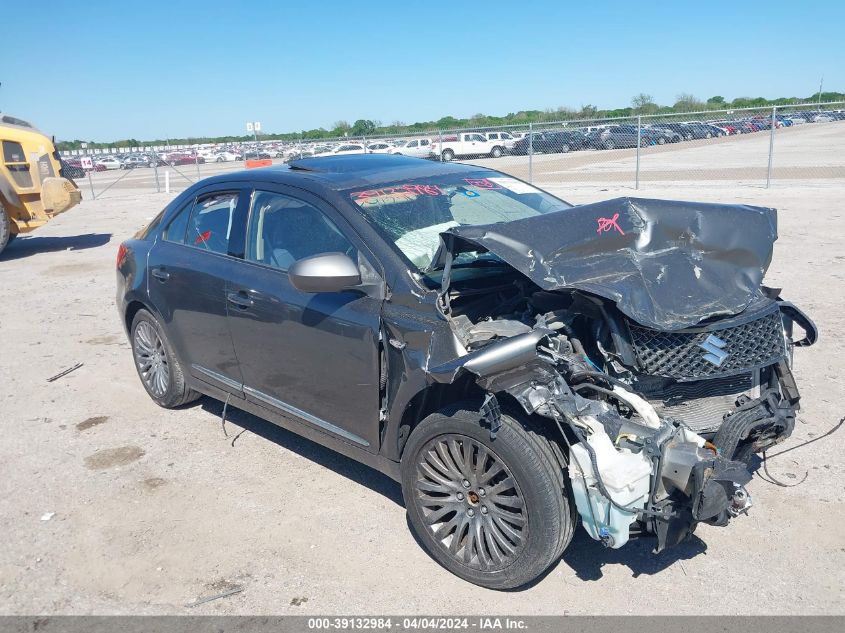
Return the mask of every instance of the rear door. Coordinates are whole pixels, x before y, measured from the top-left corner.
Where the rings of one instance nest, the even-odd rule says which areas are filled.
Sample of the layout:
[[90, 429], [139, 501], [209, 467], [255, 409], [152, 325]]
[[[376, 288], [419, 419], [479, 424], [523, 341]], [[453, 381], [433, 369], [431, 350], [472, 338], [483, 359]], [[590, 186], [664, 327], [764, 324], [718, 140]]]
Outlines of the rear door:
[[295, 188], [269, 184], [253, 193], [245, 257], [230, 274], [227, 289], [229, 321], [242, 373], [246, 398], [268, 409], [375, 453], [379, 447], [380, 316], [382, 297], [356, 290], [333, 293], [305, 293], [292, 286], [287, 271], [293, 262], [312, 255], [329, 252], [344, 252], [379, 280], [374, 258], [336, 210], [316, 196]]
[[243, 234], [250, 191], [244, 185], [227, 183], [202, 189], [178, 211], [150, 252], [148, 262], [150, 299], [162, 320], [169, 337], [185, 367], [195, 378], [242, 397], [243, 382], [228, 325], [225, 294], [227, 274], [236, 258], [231, 249], [243, 244]]

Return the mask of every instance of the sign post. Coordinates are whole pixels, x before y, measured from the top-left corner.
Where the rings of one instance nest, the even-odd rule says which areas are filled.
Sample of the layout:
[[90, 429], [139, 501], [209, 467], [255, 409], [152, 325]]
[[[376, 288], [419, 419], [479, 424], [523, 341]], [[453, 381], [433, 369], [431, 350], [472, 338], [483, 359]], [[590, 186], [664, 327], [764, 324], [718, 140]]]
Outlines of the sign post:
[[91, 174], [94, 168], [93, 159], [89, 156], [82, 156], [80, 162], [81, 166], [86, 172], [90, 187], [92, 196], [92, 200], [96, 198], [92, 181]]

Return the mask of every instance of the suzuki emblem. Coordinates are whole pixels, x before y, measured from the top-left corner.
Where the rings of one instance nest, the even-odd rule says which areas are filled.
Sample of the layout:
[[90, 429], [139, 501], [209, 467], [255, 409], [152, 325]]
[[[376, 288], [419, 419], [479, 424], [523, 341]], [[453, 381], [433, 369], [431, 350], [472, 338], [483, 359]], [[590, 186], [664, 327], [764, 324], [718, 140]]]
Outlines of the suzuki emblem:
[[726, 346], [726, 342], [713, 334], [710, 334], [703, 343], [697, 345], [706, 352], [702, 358], [716, 367], [720, 367], [723, 362], [729, 357], [729, 353], [722, 349]]

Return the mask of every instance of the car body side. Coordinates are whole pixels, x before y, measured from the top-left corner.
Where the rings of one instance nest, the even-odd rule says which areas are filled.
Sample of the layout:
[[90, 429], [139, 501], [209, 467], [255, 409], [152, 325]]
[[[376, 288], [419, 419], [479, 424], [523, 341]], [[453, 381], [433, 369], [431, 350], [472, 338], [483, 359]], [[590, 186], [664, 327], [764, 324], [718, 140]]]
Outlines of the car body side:
[[[185, 376], [188, 385], [193, 389], [264, 418], [375, 468], [398, 481], [402, 448], [415, 425], [429, 414], [452, 402], [481, 396], [480, 390], [470, 377], [446, 385], [433, 382], [426, 369], [451, 361], [458, 355], [448, 323], [438, 315], [437, 292], [426, 287], [412, 276], [410, 266], [375, 230], [340, 192], [327, 186], [319, 180], [271, 168], [253, 171], [248, 180], [235, 180], [230, 176], [209, 179], [187, 190], [173, 200], [147, 229], [125, 243], [126, 251], [118, 266], [117, 304], [127, 333], [136, 312], [142, 307], [153, 313], [167, 329], [172, 319], [166, 308], [154, 305], [150, 299], [150, 286], [156, 282], [148, 273], [155, 266], [153, 248], [161, 238], [162, 231], [176, 214], [199, 195], [221, 184], [228, 190], [279, 186], [288, 187], [304, 196], [317, 196], [340, 213], [358, 247], [362, 247], [381, 276], [388, 299], [381, 302], [380, 331], [374, 334], [386, 379], [383, 411], [373, 410], [371, 424], [379, 427], [378, 446], [363, 447], [340, 436], [317, 428], [298, 416], [256, 404], [219, 384], [212, 384], [189, 372]], [[229, 255], [200, 254], [213, 260], [220, 270], [233, 265], [251, 265], [242, 260], [248, 218], [246, 213], [237, 214]], [[324, 361], [316, 349], [315, 354], [302, 369], [304, 376], [318, 376]], [[184, 355], [185, 345], [177, 339], [172, 341], [178, 353]], [[450, 165], [450, 171], [464, 166]], [[466, 167], [467, 174], [478, 168]]]

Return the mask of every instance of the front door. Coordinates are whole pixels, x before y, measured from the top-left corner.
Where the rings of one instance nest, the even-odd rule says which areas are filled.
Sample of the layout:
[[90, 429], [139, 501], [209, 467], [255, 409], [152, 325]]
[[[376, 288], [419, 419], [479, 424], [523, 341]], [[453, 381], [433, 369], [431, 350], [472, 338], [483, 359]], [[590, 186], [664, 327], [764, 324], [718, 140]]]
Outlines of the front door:
[[336, 293], [304, 293], [293, 287], [286, 271], [295, 260], [326, 252], [343, 252], [373, 272], [371, 255], [362, 253], [363, 246], [335, 210], [320, 199], [298, 189], [277, 186], [253, 192], [245, 256], [230, 276], [227, 292], [229, 322], [243, 376], [245, 396], [253, 402], [373, 452], [379, 449], [380, 298], [355, 289]]
[[203, 190], [177, 213], [162, 233], [162, 237], [151, 250], [149, 257], [149, 295], [181, 360], [194, 377], [222, 389], [242, 396], [242, 379], [228, 325], [225, 295], [226, 275], [235, 258], [229, 255], [230, 242], [239, 240], [232, 239], [238, 230], [243, 231], [236, 218], [245, 216], [248, 194], [230, 184], [227, 188]]

